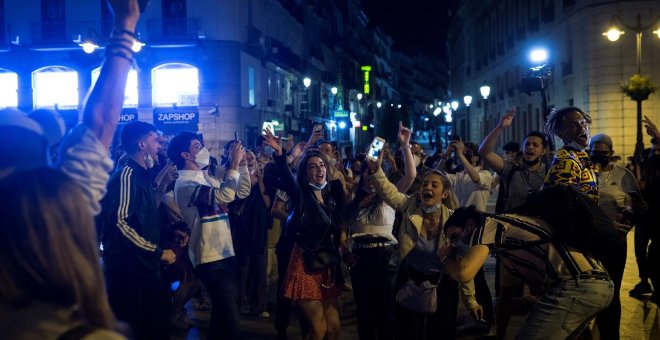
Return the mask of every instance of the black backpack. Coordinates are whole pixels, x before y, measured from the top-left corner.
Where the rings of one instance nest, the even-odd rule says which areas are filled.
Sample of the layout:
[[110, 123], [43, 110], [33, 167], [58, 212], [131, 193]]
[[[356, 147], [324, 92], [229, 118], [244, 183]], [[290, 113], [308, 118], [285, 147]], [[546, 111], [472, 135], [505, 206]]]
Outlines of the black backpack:
[[579, 250], [587, 252], [603, 262], [608, 262], [609, 258], [619, 250], [626, 246], [626, 232], [617, 229], [614, 221], [606, 215], [596, 202], [573, 186], [565, 185], [548, 186], [529, 195], [525, 203], [519, 207], [512, 209], [511, 213], [537, 217], [553, 225], [554, 235], [556, 239]]

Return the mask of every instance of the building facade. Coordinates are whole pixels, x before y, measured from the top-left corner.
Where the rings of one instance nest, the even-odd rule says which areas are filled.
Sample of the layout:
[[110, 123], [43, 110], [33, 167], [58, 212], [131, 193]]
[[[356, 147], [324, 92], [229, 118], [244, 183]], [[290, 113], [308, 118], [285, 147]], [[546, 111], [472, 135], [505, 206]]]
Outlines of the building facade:
[[[468, 122], [465, 105], [455, 113], [457, 132], [466, 135], [469, 128], [469, 139], [478, 142], [499, 122], [499, 118], [512, 106], [518, 106], [518, 114], [513, 126], [501, 136], [499, 146], [511, 140], [520, 142], [528, 131], [541, 130], [544, 122], [543, 105], [540, 92], [534, 89], [528, 94], [521, 87], [521, 82], [534, 64], [529, 61], [529, 53], [536, 48], [544, 48], [548, 51], [547, 71], [552, 74], [547, 78], [546, 91], [549, 109], [575, 105], [590, 113], [593, 119], [592, 133], [606, 133], [612, 137], [617, 155], [630, 156], [634, 152], [636, 137], [636, 103], [622, 93], [620, 84], [636, 72], [636, 45], [635, 32], [623, 27], [620, 22], [635, 25], [637, 15], [641, 15], [642, 24], [649, 25], [660, 13], [660, 3], [655, 1], [544, 0], [540, 1], [512, 0], [487, 1], [461, 1], [456, 13], [449, 35], [451, 58], [451, 92], [457, 100], [468, 94], [474, 98]], [[641, 72], [656, 82], [660, 83], [660, 37], [652, 32], [659, 27], [653, 27], [642, 31]], [[656, 93], [643, 103], [643, 112], [656, 122], [660, 119], [660, 99]], [[625, 32], [617, 42], [611, 42], [601, 34], [616, 24]], [[489, 85], [491, 89], [488, 99], [483, 99], [479, 91], [482, 85]], [[645, 145], [649, 146], [649, 139], [645, 136]]]

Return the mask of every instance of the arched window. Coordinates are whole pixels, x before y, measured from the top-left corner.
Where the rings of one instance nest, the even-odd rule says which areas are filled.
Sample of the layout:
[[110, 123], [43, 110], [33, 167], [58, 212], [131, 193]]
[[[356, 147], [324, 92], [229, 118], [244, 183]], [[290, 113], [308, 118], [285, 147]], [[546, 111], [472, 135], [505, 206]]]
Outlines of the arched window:
[[0, 69], [0, 108], [11, 107], [18, 107], [18, 78], [17, 74], [8, 70], [4, 69]]
[[[133, 69], [129, 71], [126, 85], [125, 94], [124, 107], [138, 107], [138, 78], [136, 70]], [[92, 88], [99, 77], [101, 68], [93, 69], [92, 74]]]
[[153, 106], [171, 106], [174, 104], [181, 106], [199, 106], [199, 72], [197, 68], [189, 64], [177, 63], [169, 63], [158, 66], [152, 70]]
[[32, 76], [33, 80], [32, 84], [33, 88], [34, 108], [53, 108], [56, 106], [61, 109], [73, 109], [77, 108], [79, 103], [78, 82], [78, 73], [73, 69], [62, 66], [49, 66], [34, 71]]

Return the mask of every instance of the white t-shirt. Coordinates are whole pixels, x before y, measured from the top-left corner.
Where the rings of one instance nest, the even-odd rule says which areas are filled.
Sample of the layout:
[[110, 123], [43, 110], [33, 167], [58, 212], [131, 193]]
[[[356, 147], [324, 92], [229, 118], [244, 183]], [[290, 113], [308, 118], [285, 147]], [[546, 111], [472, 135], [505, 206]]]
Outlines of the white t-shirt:
[[631, 207], [632, 203], [629, 193], [635, 192], [639, 193], [639, 189], [638, 184], [632, 172], [621, 166], [615, 164], [610, 171], [602, 171], [597, 173], [599, 193], [599, 205], [609, 218], [615, 218], [625, 209]]
[[446, 174], [449, 180], [452, 188], [459, 202], [459, 205], [466, 207], [470, 205], [474, 205], [478, 211], [486, 212], [488, 199], [490, 195], [491, 183], [493, 182], [493, 178], [489, 171], [479, 170], [479, 175], [480, 179], [478, 183], [473, 182], [469, 175], [464, 171], [454, 174]]
[[396, 239], [392, 233], [394, 221], [395, 221], [395, 210], [390, 206], [384, 202], [382, 202], [380, 208], [380, 214], [376, 214], [371, 221], [367, 215], [369, 209], [364, 209], [358, 213], [358, 219], [350, 225], [351, 238], [354, 238], [364, 236], [377, 236], [384, 237], [396, 244]]

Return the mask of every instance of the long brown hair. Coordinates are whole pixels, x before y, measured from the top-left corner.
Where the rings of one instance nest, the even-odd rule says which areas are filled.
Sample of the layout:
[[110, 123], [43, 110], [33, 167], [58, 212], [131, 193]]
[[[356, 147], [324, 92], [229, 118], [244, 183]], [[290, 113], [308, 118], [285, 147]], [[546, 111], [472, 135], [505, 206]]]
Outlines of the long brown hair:
[[106, 296], [100, 265], [93, 217], [84, 201], [83, 193], [76, 182], [57, 170], [46, 168], [37, 168], [13, 173], [0, 182], [0, 195], [5, 198], [0, 207], [0, 283], [0, 301], [18, 310], [32, 301], [42, 301], [66, 307], [76, 306], [83, 322], [94, 328], [114, 328], [115, 321]]

